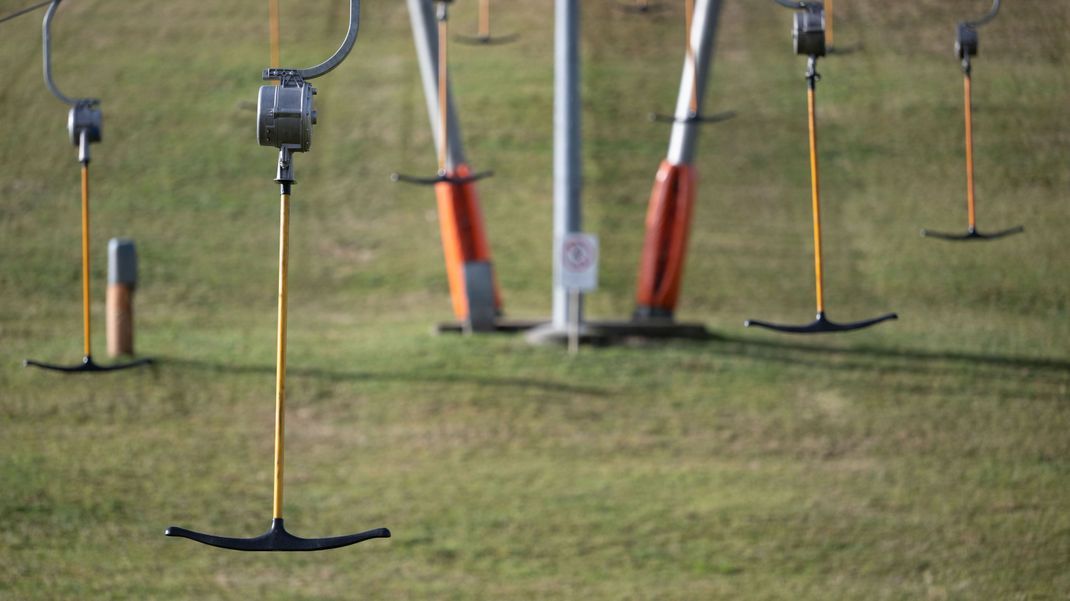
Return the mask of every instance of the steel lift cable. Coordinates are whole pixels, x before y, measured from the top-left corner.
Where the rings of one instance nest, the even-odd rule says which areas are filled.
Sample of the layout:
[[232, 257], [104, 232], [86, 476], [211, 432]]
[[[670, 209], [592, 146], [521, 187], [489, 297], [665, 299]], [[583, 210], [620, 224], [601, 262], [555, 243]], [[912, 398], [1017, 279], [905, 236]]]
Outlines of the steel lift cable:
[[[682, 119], [674, 115], [666, 115], [652, 112], [649, 116], [651, 121], [673, 123], [715, 123], [733, 118], [737, 114], [733, 111], [726, 111], [707, 116], [700, 115], [698, 85], [692, 85], [691, 91], [688, 114]], [[691, 39], [695, 7], [695, 0], [684, 0], [685, 10], [685, 20], [684, 39], [686, 63], [690, 65], [692, 72], [692, 81], [697, 81], [698, 60]]]
[[264, 81], [279, 80], [279, 85], [260, 86], [258, 107], [258, 141], [260, 145], [279, 148], [279, 158], [275, 180], [281, 187], [276, 377], [273, 487], [273, 516], [269, 530], [260, 536], [249, 538], [235, 538], [212, 535], [172, 526], [165, 530], [166, 536], [187, 538], [208, 545], [239, 551], [316, 551], [343, 547], [371, 539], [391, 537], [388, 529], [380, 528], [349, 535], [311, 539], [294, 536], [285, 529], [283, 517], [283, 481], [288, 274], [289, 233], [291, 188], [294, 183], [293, 153], [309, 151], [311, 143], [312, 127], [317, 121], [312, 99], [316, 92], [306, 81], [325, 74], [337, 67], [350, 52], [356, 40], [359, 24], [360, 0], [350, 0], [350, 18], [347, 36], [334, 55], [322, 63], [308, 69], [270, 68], [263, 70]]
[[151, 364], [152, 360], [147, 358], [128, 362], [102, 366], [93, 360], [91, 348], [90, 283], [90, 194], [89, 180], [90, 144], [101, 141], [102, 116], [97, 99], [73, 99], [63, 94], [53, 81], [51, 69], [51, 24], [57, 9], [62, 0], [52, 0], [43, 19], [43, 67], [46, 86], [60, 101], [72, 107], [68, 114], [68, 130], [71, 142], [78, 148], [78, 158], [81, 168], [81, 266], [83, 330], [83, 360], [77, 365], [61, 365], [26, 359], [23, 365], [67, 373], [95, 373], [121, 370]]
[[8, 21], [33, 11], [51, 4], [52, 0], [46, 0], [12, 12], [2, 16], [0, 16], [0, 23]]
[[510, 34], [502, 36], [492, 36], [491, 32], [490, 9], [490, 0], [479, 0], [478, 21], [478, 27], [476, 36], [469, 36], [459, 35], [454, 38], [459, 42], [470, 45], [498, 45], [507, 44], [512, 42], [519, 38], [519, 34]]
[[960, 59], [964, 78], [964, 108], [965, 130], [966, 180], [967, 231], [961, 234], [940, 232], [926, 229], [921, 230], [922, 236], [953, 241], [992, 240], [1023, 232], [1024, 226], [1018, 226], [990, 233], [982, 233], [977, 229], [976, 216], [976, 204], [974, 174], [973, 122], [972, 115], [972, 70], [971, 57], [978, 54], [978, 37], [977, 28], [989, 22], [995, 18], [1000, 8], [1001, 0], [994, 0], [991, 10], [981, 18], [971, 22], [962, 22], [958, 23], [955, 50]]
[[822, 243], [820, 209], [820, 182], [818, 158], [816, 112], [816, 84], [820, 77], [816, 70], [817, 60], [826, 53], [823, 7], [820, 2], [789, 2], [785, 0], [773, 0], [779, 4], [799, 10], [795, 15], [793, 35], [796, 54], [808, 56], [807, 83], [809, 146], [813, 227], [816, 300], [817, 316], [812, 323], [801, 325], [784, 325], [758, 320], [746, 320], [745, 326], [761, 327], [781, 332], [806, 334], [850, 331], [869, 327], [885, 321], [897, 319], [897, 314], [889, 313], [875, 318], [849, 323], [840, 323], [829, 320], [826, 315], [823, 291]]
[[438, 27], [437, 101], [438, 101], [439, 130], [437, 150], [438, 170], [435, 176], [428, 177], [409, 175], [396, 172], [390, 175], [392, 181], [418, 185], [433, 186], [440, 183], [463, 184], [493, 176], [493, 172], [467, 173], [467, 169], [454, 169], [449, 160], [449, 145], [450, 137], [448, 111], [449, 83], [448, 56], [448, 5], [454, 0], [434, 0], [436, 4], [436, 16]]

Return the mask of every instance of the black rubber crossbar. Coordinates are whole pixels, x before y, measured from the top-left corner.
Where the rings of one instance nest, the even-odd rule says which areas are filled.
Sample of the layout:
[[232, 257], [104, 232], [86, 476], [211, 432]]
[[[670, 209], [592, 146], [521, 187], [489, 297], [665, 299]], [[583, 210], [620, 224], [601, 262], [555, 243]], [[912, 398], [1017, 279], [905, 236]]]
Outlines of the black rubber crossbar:
[[309, 539], [297, 537], [285, 530], [283, 518], [274, 518], [268, 532], [253, 538], [237, 538], [217, 536], [193, 531], [173, 526], [165, 530], [165, 536], [185, 538], [208, 545], [226, 549], [242, 551], [317, 551], [344, 547], [375, 538], [388, 538], [392, 535], [387, 528], [379, 528], [359, 533], [341, 536]]
[[964, 234], [958, 234], [934, 231], [925, 229], [921, 229], [921, 236], [952, 241], [970, 241], [993, 240], [1015, 234], [1024, 232], [1024, 226], [1017, 226], [992, 233], [984, 233], [980, 232], [974, 228], [969, 228]]
[[781, 332], [804, 334], [842, 332], [863, 329], [885, 321], [898, 319], [898, 315], [894, 312], [871, 319], [849, 323], [839, 323], [831, 321], [825, 316], [824, 312], [820, 312], [812, 323], [803, 325], [784, 325], [758, 320], [748, 320], [743, 324], [747, 327], [759, 327]]
[[419, 185], [432, 186], [440, 183], [463, 184], [473, 182], [493, 176], [494, 171], [486, 171], [464, 176], [449, 175], [444, 172], [440, 172], [432, 177], [427, 177], [415, 176], [398, 173], [391, 174], [391, 181]]
[[69, 366], [58, 365], [29, 359], [24, 360], [23, 367], [35, 367], [43, 369], [68, 373], [105, 372], [123, 370], [146, 365], [152, 364], [153, 360], [149, 358], [142, 359], [130, 362], [110, 365], [101, 365], [94, 362], [91, 356], [85, 356], [81, 364]]
[[668, 115], [657, 113], [649, 113], [649, 120], [653, 122], [670, 123], [691, 123], [706, 124], [722, 122], [733, 118], [737, 115], [735, 111], [725, 111], [709, 115], [701, 115], [692, 113], [684, 118], [678, 118], [673, 115]]

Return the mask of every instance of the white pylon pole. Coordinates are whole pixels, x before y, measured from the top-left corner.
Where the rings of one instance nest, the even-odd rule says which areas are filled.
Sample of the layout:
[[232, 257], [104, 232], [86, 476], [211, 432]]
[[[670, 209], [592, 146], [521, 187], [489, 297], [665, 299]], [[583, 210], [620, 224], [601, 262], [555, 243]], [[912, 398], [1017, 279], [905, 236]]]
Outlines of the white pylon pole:
[[[435, 148], [441, 148], [441, 132], [438, 99], [438, 32], [434, 6], [432, 0], [407, 0], [415, 48], [418, 60], [431, 129], [435, 142]], [[466, 162], [460, 127], [456, 112], [451, 85], [447, 91], [447, 126], [449, 133], [446, 164], [448, 171]]]
[[675, 113], [676, 122], [673, 124], [667, 158], [672, 165], [691, 164], [694, 158], [697, 133], [701, 126], [699, 122], [687, 121], [691, 108], [692, 95], [694, 94], [700, 115], [707, 86], [707, 82], [714, 55], [713, 50], [722, 0], [696, 0], [693, 20], [688, 42], [692, 49], [686, 53]]
[[[582, 181], [580, 95], [580, 0], [555, 0], [555, 86], [554, 109], [554, 201], [553, 232], [555, 240], [554, 249], [554, 271], [560, 264], [556, 241], [565, 235], [582, 232], [582, 207], [581, 203]], [[555, 330], [565, 331], [570, 321], [569, 293], [564, 287], [554, 284], [552, 325]], [[583, 321], [583, 298], [573, 304], [579, 324]], [[555, 275], [555, 282], [561, 281]]]

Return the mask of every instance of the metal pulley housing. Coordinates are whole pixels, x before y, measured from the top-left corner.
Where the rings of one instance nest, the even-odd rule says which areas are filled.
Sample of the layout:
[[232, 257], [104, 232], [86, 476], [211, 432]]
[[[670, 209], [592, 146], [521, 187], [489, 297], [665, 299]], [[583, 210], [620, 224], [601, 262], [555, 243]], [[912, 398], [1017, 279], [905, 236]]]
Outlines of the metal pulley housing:
[[85, 131], [87, 143], [101, 142], [102, 137], [102, 114], [93, 102], [79, 102], [70, 109], [68, 117], [68, 130], [71, 142], [75, 146], [80, 146], [82, 134]]
[[957, 31], [955, 47], [957, 58], [964, 59], [970, 56], [976, 56], [978, 53], [979, 38], [977, 29], [973, 24], [966, 22], [960, 22], [957, 27]]
[[797, 11], [794, 16], [793, 41], [796, 54], [807, 56], [822, 56], [826, 55], [825, 30], [825, 19], [823, 7], [820, 3], [813, 3], [807, 2], [802, 10]]
[[318, 119], [313, 106], [313, 100], [316, 90], [299, 76], [293, 73], [282, 74], [279, 85], [260, 86], [257, 111], [258, 115], [257, 137], [260, 145], [281, 148], [285, 147], [294, 152], [304, 152], [310, 149], [312, 138], [312, 129]]

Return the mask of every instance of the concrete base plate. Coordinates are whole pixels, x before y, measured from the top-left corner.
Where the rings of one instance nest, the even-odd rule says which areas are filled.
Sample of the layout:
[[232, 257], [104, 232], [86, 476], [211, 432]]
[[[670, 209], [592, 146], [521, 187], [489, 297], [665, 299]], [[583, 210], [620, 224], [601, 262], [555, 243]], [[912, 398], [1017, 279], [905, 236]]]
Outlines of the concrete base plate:
[[[580, 331], [580, 340], [581, 344], [598, 345], [623, 344], [632, 341], [655, 339], [677, 339], [706, 340], [713, 337], [702, 323], [680, 323], [669, 320], [612, 321], [590, 321], [583, 324]], [[567, 329], [555, 328], [552, 323], [543, 323], [527, 332], [526, 339], [533, 344], [567, 344], [569, 333]]]
[[[512, 334], [527, 331], [540, 325], [547, 322], [543, 319], [534, 320], [512, 319], [494, 319], [491, 329], [479, 330], [474, 330], [473, 333], [503, 333]], [[465, 324], [461, 322], [454, 321], [436, 324], [435, 331], [438, 334], [461, 334], [466, 333]]]

